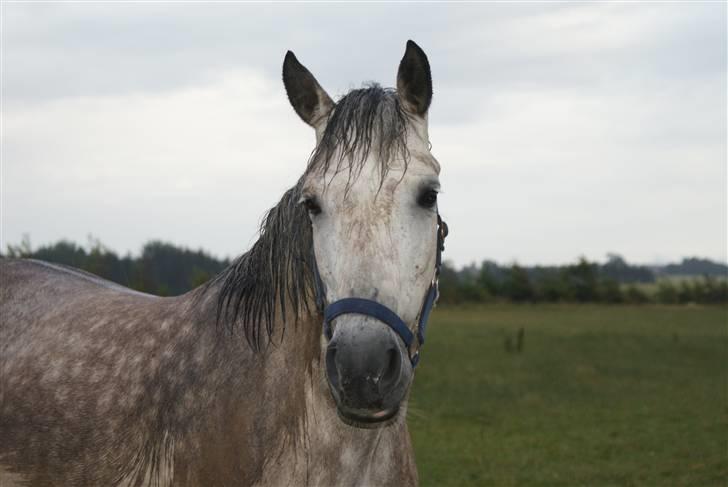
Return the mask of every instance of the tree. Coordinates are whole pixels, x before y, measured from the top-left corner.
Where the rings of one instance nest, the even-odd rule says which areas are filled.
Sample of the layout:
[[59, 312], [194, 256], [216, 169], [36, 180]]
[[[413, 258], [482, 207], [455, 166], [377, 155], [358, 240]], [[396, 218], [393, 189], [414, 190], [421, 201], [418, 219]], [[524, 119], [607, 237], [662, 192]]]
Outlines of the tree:
[[634, 284], [630, 284], [624, 293], [624, 298], [625, 302], [632, 304], [643, 304], [649, 302], [649, 296], [643, 291]]
[[503, 272], [497, 264], [491, 261], [483, 261], [479, 272], [477, 284], [491, 296], [501, 296], [503, 293]]
[[458, 274], [451, 262], [445, 261], [442, 265], [439, 278], [439, 290], [440, 294], [439, 301], [442, 303], [455, 303], [460, 302], [460, 298], [458, 295]]
[[576, 301], [585, 302], [596, 301], [598, 298], [598, 281], [597, 266], [589, 262], [582, 256], [576, 265], [568, 266], [565, 271], [565, 276], [571, 295]]
[[615, 280], [610, 278], [606, 278], [601, 280], [599, 288], [599, 293], [600, 301], [610, 303], [620, 303], [624, 300], [621, 289], [619, 283]]
[[672, 282], [668, 279], [663, 279], [658, 282], [658, 286], [656, 295], [657, 299], [660, 303], [667, 304], [673, 304], [678, 302], [678, 293], [675, 287]]
[[23, 234], [21, 242], [19, 245], [14, 245], [8, 244], [7, 249], [8, 257], [13, 258], [24, 258], [31, 257], [33, 253], [29, 234]]
[[534, 290], [528, 274], [525, 269], [514, 263], [508, 271], [504, 285], [504, 289], [506, 296], [515, 301], [524, 301], [533, 300], [534, 296]]

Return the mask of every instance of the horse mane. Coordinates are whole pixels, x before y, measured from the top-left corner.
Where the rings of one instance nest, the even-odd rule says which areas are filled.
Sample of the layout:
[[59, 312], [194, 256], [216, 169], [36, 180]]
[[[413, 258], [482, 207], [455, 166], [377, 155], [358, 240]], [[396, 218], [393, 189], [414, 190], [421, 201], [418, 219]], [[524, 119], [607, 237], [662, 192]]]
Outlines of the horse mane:
[[299, 319], [299, 311], [312, 312], [314, 293], [314, 265], [312, 232], [308, 214], [300, 203], [302, 185], [308, 175], [317, 171], [325, 175], [332, 167], [336, 172], [348, 171], [347, 188], [360, 174], [368, 157], [374, 151], [379, 165], [380, 187], [397, 155], [402, 160], [405, 172], [410, 158], [406, 143], [407, 133], [407, 118], [395, 90], [381, 87], [377, 84], [371, 84], [360, 89], [352, 90], [337, 102], [329, 115], [327, 126], [320, 142], [310, 156], [306, 170], [295, 186], [284, 193], [279, 203], [267, 212], [260, 225], [259, 237], [250, 250], [238, 258], [207, 285], [221, 283], [221, 288], [217, 298], [217, 324], [224, 324], [231, 333], [240, 325], [249, 346], [259, 351], [265, 337], [269, 340], [274, 332], [278, 310], [284, 327], [289, 305], [295, 321]]

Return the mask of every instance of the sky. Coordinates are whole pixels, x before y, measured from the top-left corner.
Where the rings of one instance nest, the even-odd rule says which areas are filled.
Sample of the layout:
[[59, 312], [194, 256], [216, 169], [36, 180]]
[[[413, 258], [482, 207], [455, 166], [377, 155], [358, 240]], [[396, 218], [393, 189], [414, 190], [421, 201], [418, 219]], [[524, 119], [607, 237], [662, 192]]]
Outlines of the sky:
[[65, 238], [85, 245], [91, 235], [116, 252], [137, 254], [148, 239], [159, 239], [229, 258], [241, 254], [254, 242], [260, 218], [300, 176], [315, 142], [313, 131], [297, 117], [287, 101], [280, 74], [284, 53], [292, 49], [334, 99], [370, 80], [392, 87], [407, 38], [419, 43], [430, 59], [435, 93], [429, 115], [432, 150], [442, 166], [440, 212], [451, 227], [445, 257], [460, 266], [489, 259], [503, 263], [562, 264], [582, 256], [599, 261], [612, 251], [635, 263], [660, 263], [695, 255], [725, 261], [727, 224], [726, 175], [726, 3], [508, 3], [452, 4], [310, 3], [306, 4], [78, 3], [2, 3], [0, 246], [19, 243], [26, 234], [35, 247]]

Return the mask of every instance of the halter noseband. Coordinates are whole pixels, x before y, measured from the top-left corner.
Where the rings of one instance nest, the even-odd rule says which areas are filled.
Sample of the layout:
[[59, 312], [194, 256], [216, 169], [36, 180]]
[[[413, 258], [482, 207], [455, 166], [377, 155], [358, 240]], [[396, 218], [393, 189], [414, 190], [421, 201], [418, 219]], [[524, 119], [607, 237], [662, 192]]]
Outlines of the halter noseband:
[[[324, 333], [327, 339], [332, 339], [331, 321], [344, 314], [360, 314], [372, 317], [384, 323], [397, 333], [403, 341], [408, 352], [410, 351], [414, 336], [405, 322], [394, 311], [382, 304], [372, 300], [352, 297], [341, 299], [325, 306], [325, 289], [319, 273], [314, 251], [313, 256], [313, 265], [316, 299], [316, 306], [324, 315]], [[418, 348], [410, 359], [414, 368], [419, 360], [420, 347], [424, 344], [426, 328], [430, 313], [439, 295], [439, 277], [442, 264], [441, 256], [444, 249], [444, 240], [448, 233], [448, 226], [437, 213], [437, 232], [435, 273], [424, 299], [419, 315], [417, 330]]]

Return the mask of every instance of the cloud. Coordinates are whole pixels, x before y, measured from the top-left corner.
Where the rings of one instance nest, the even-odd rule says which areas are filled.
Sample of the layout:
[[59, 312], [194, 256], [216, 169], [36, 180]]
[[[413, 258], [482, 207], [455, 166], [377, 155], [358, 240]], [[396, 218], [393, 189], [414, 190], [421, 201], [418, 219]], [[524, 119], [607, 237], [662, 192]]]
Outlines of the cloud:
[[5, 127], [3, 195], [5, 199], [3, 228], [7, 241], [15, 241], [20, 233], [29, 232], [36, 241], [47, 242], [63, 237], [84, 241], [89, 231], [119, 250], [136, 251], [146, 238], [159, 237], [196, 247], [200, 246], [225, 255], [234, 255], [246, 249], [265, 210], [277, 202], [284, 189], [294, 184], [304, 168], [314, 141], [313, 132], [295, 117], [278, 83], [253, 70], [229, 71], [208, 84], [166, 92], [162, 95], [139, 94], [66, 98], [5, 113]]
[[[569, 261], [579, 252], [596, 259], [614, 250], [642, 262], [675, 257], [683, 252], [722, 258], [725, 247], [725, 138], [726, 123], [714, 109], [716, 86], [706, 86], [687, 97], [680, 86], [649, 94], [628, 94], [591, 96], [562, 93], [504, 93], [493, 101], [493, 111], [478, 120], [460, 125], [432, 124], [433, 151], [443, 166], [444, 213], [449, 219], [454, 233], [465, 232], [466, 238], [452, 240], [451, 255], [486, 255], [532, 263]], [[480, 150], [472, 150], [476, 140]]]
[[430, 115], [433, 149], [443, 168], [442, 212], [452, 224], [447, 256], [459, 264], [489, 258], [547, 263], [570, 261], [580, 254], [596, 259], [613, 250], [636, 262], [678, 258], [690, 254], [726, 259], [726, 4], [566, 4], [383, 5], [379, 4], [218, 4], [211, 6], [184, 4], [11, 4], [3, 6], [3, 215], [1, 243], [17, 242], [25, 231], [39, 244], [65, 236], [81, 242], [90, 231], [113, 248], [136, 251], [143, 241], [154, 236], [232, 256], [250, 245], [259, 218], [299, 176], [314, 142], [312, 132], [292, 114], [279, 80], [284, 51], [292, 48], [334, 97], [370, 79], [392, 86], [406, 38], [413, 38], [425, 48], [433, 67], [435, 96]]

